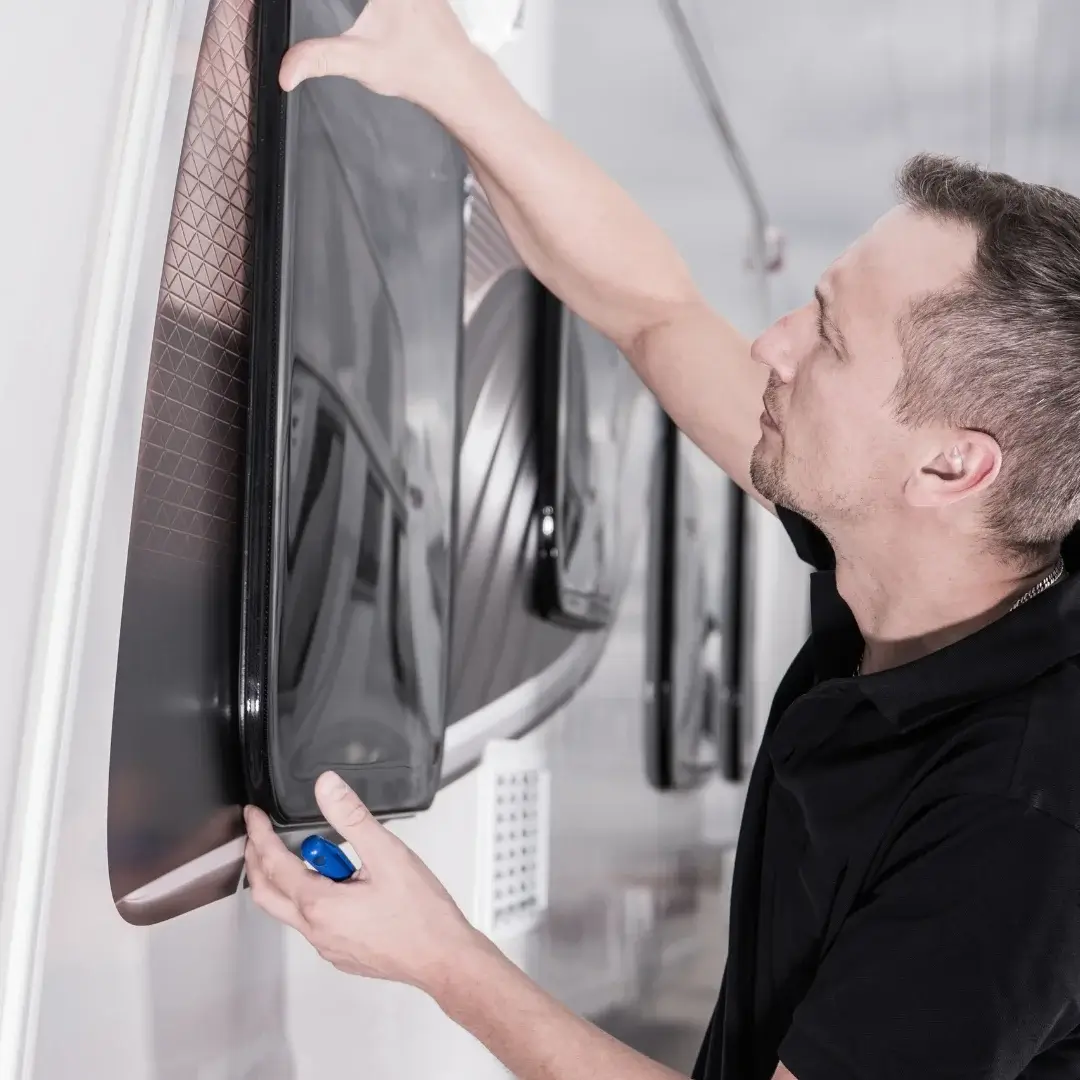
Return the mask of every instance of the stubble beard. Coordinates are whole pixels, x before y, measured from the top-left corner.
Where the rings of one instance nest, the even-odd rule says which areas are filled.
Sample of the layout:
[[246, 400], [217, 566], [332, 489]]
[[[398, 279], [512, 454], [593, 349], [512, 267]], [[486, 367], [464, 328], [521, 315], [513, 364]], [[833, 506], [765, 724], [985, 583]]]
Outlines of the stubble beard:
[[767, 457], [763, 440], [754, 446], [750, 464], [750, 480], [755, 490], [765, 499], [775, 505], [790, 506], [791, 502], [782, 456]]

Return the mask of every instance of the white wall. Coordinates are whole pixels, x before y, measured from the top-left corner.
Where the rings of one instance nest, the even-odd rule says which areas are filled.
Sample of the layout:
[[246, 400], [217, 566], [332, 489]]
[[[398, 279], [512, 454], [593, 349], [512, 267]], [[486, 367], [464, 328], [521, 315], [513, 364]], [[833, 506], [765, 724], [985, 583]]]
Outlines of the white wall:
[[[0, 15], [6, 58], [0, 76], [5, 150], [0, 183], [0, 227], [5, 253], [0, 270], [0, 323], [6, 331], [0, 390], [7, 411], [0, 433], [0, 454], [7, 465], [0, 490], [6, 525], [0, 540], [0, 559], [7, 572], [0, 615], [0, 827], [5, 859], [0, 927], [0, 1075], [9, 1076], [23, 1059], [24, 1034], [33, 1028], [36, 951], [46, 913], [56, 820], [83, 642], [88, 561], [93, 555], [102, 476], [117, 387], [113, 378], [126, 345], [133, 250], [158, 144], [153, 135], [171, 72], [175, 4], [110, 0], [89, 4], [58, 0], [45, 4], [4, 3]], [[116, 655], [94, 658], [113, 667]]]
[[47, 585], [51, 535], [62, 519], [57, 505], [62, 437], [84, 384], [78, 377], [94, 315], [92, 291], [102, 249], [101, 227], [108, 196], [106, 179], [114, 158], [120, 98], [136, 5], [129, 0], [102, 0], [89, 5], [71, 0], [29, 4], [12, 1], [0, 5], [0, 23], [6, 58], [0, 69], [0, 100], [3, 104], [4, 149], [0, 174], [0, 228], [4, 256], [0, 261], [0, 323], [4, 328], [3, 356], [0, 360], [0, 394], [5, 416], [0, 428], [0, 501], [6, 526], [0, 532], [0, 561], [5, 573], [0, 619], [0, 714], [4, 719], [4, 736], [0, 741], [0, 837], [7, 837], [21, 729], [33, 726], [38, 701], [31, 693], [31, 674], [46, 645], [38, 619]]

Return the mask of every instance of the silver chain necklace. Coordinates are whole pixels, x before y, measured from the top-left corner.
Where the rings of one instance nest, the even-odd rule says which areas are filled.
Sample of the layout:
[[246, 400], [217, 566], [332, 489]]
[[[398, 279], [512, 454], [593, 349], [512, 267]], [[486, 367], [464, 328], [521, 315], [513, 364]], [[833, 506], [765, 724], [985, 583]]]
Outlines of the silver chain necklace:
[[[1011, 613], [1026, 602], [1044, 592], [1059, 582], [1065, 575], [1065, 570], [1063, 559], [1059, 556], [1051, 570], [1032, 587], [1027, 591], [1009, 608], [1007, 613]], [[857, 677], [861, 675], [865, 654], [865, 647], [854, 672], [852, 677]]]

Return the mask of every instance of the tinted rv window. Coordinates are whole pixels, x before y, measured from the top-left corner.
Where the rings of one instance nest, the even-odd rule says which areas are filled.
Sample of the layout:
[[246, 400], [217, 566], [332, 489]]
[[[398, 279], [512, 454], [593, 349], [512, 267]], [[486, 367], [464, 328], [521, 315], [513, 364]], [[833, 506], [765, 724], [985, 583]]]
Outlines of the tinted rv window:
[[540, 614], [571, 626], [600, 626], [610, 619], [617, 569], [619, 448], [623, 442], [640, 385], [615, 345], [541, 289], [538, 304], [541, 313], [538, 337], [538, 493], [541, 516], [535, 595]]
[[[242, 730], [248, 783], [252, 796], [283, 823], [317, 820], [312, 782], [326, 767], [340, 770], [376, 812], [413, 809], [431, 801], [438, 779], [444, 717], [463, 286], [463, 156], [437, 123], [407, 103], [379, 97], [344, 79], [312, 80], [283, 101], [274, 76], [260, 82], [254, 342], [252, 349], [250, 477], [245, 558]], [[334, 0], [292, 0], [291, 23], [267, 28], [267, 66], [273, 74], [287, 41], [338, 33], [356, 16]]]
[[[705, 537], [710, 535], [701, 518], [703, 494], [690, 459], [690, 443], [667, 417], [655, 476], [656, 506], [650, 535], [647, 636], [647, 670], [646, 765], [650, 782], [660, 790], [691, 788], [703, 782], [720, 763], [716, 714], [716, 686], [707, 653], [711, 632], [719, 617], [722, 596], [718, 584], [706, 571], [705, 558], [716, 554], [703, 548]], [[716, 487], [724, 480], [716, 473]]]

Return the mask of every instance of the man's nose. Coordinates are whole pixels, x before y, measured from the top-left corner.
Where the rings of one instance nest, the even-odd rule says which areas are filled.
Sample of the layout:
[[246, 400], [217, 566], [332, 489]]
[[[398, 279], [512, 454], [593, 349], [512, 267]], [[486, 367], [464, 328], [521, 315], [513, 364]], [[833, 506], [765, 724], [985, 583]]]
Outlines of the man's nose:
[[799, 323], [799, 310], [783, 316], [775, 322], [752, 343], [751, 354], [753, 359], [769, 368], [781, 382], [787, 383], [793, 380], [798, 363], [801, 337]]

